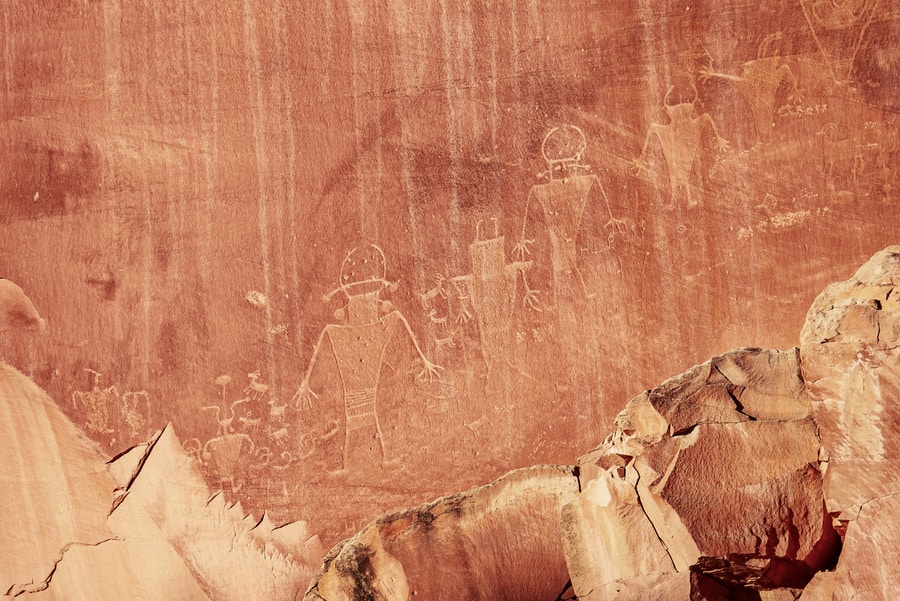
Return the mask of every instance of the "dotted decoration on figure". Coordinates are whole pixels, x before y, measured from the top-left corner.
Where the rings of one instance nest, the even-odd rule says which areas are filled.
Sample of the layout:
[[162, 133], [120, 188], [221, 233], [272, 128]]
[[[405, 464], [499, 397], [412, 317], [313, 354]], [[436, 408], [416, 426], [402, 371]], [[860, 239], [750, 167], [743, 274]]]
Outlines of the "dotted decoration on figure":
[[[343, 468], [347, 469], [350, 463], [349, 450], [351, 433], [365, 429], [373, 431], [378, 440], [383, 462], [388, 458], [377, 410], [377, 393], [386, 350], [399, 324], [414, 346], [422, 365], [419, 377], [436, 378], [441, 368], [426, 358], [407, 320], [390, 302], [382, 300], [379, 296], [387, 289], [396, 290], [397, 284], [386, 280], [386, 261], [382, 249], [374, 244], [350, 250], [342, 261], [338, 287], [323, 297], [325, 303], [341, 292], [346, 297], [346, 305], [335, 311], [335, 317], [340, 323], [327, 325], [322, 331], [314, 347], [308, 368], [300, 387], [292, 399], [299, 410], [310, 410], [318, 396], [310, 387], [309, 381], [326, 339], [337, 363], [341, 381], [345, 420], [344, 427]], [[330, 437], [334, 424], [328, 424], [328, 432], [317, 438]], [[303, 447], [311, 444], [308, 433], [301, 442]]]

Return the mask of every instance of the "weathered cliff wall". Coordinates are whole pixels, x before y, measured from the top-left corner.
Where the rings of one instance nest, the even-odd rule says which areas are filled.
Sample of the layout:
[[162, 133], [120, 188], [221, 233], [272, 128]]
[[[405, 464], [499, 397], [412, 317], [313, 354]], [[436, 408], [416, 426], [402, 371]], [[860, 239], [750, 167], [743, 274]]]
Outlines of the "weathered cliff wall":
[[[36, 3], [10, 0], [0, 6], [0, 274], [22, 284], [48, 322], [44, 336], [4, 338], [2, 355], [28, 374], [111, 455], [171, 422], [189, 448], [219, 448], [221, 435], [246, 433], [261, 454], [227, 465], [211, 456], [204, 462], [207, 479], [258, 512], [268, 509], [281, 519], [308, 517], [329, 543], [358, 529], [377, 514], [494, 478], [512, 467], [564, 462], [594, 443], [627, 397], [734, 345], [785, 348], [795, 343], [807, 307], [818, 290], [897, 237], [897, 3], [892, 0], [753, 2], [684, 1], [611, 3], [327, 1], [323, 3], [73, 0]], [[375, 266], [354, 268], [350, 250], [376, 243]], [[353, 344], [354, 327], [369, 324], [368, 346]], [[347, 507], [339, 519], [329, 510], [334, 498]], [[361, 360], [371, 367], [353, 376], [350, 366]]]

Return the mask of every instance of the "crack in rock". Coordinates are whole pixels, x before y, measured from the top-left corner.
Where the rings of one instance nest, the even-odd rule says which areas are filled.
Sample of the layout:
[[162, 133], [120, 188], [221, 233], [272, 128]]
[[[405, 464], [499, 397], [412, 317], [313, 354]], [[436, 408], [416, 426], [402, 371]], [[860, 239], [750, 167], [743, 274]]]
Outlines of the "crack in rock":
[[40, 592], [48, 589], [55, 572], [69, 550], [74, 547], [97, 547], [109, 542], [125, 542], [117, 537], [112, 537], [95, 543], [88, 543], [75, 541], [65, 544], [61, 549], [57, 558], [54, 562], [52, 567], [45, 579], [37, 583], [32, 582], [25, 584], [14, 584], [6, 591], [5, 595], [11, 597], [17, 597], [23, 594], [31, 594]]

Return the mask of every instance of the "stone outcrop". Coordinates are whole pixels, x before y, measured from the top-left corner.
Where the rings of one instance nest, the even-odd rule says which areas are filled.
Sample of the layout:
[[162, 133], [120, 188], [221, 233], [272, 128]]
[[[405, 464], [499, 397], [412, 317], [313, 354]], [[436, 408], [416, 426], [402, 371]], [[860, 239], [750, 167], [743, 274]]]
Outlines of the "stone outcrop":
[[265, 518], [257, 519], [247, 515], [239, 504], [228, 504], [221, 493], [212, 493], [204, 483], [198, 464], [186, 454], [171, 427], [167, 427], [149, 444], [119, 458], [110, 465], [120, 487], [108, 520], [122, 537], [145, 546], [172, 549], [201, 586], [206, 595], [215, 600], [260, 598], [292, 600], [308, 583], [323, 554], [317, 538], [307, 532], [305, 523], [296, 523], [288, 536]]
[[240, 506], [226, 503], [221, 493], [210, 493], [194, 460], [186, 454], [170, 426], [148, 443], [135, 448], [106, 465], [99, 451], [29, 379], [7, 365], [0, 366], [0, 413], [4, 430], [0, 443], [5, 445], [0, 480], [0, 508], [15, 520], [8, 520], [0, 569], [0, 587], [6, 596], [52, 600], [149, 599], [247, 599], [263, 593], [264, 598], [291, 600], [305, 588], [324, 554], [321, 545], [302, 521], [276, 528], [265, 516], [259, 520], [245, 514]]
[[900, 246], [893, 246], [877, 254], [846, 281], [829, 286], [813, 303], [801, 335], [802, 374], [807, 385], [822, 443], [823, 482], [827, 511], [844, 537], [844, 547], [834, 575], [834, 599], [850, 599], [860, 592], [868, 599], [892, 599], [900, 589], [900, 551], [900, 534], [897, 529], [900, 512], [900, 381]]
[[[545, 567], [566, 564], [572, 592], [580, 599], [798, 599], [809, 600], [893, 599], [900, 586], [897, 524], [900, 519], [898, 448], [900, 444], [900, 291], [900, 245], [878, 253], [848, 281], [828, 287], [811, 307], [798, 348], [786, 350], [737, 349], [698, 366], [630, 400], [615, 420], [616, 430], [577, 463], [577, 493], [572, 480], [541, 468], [517, 471], [489, 486], [377, 521], [332, 551], [306, 599], [350, 599], [363, 588], [374, 598], [407, 599], [416, 591], [427, 591], [423, 598], [439, 598], [448, 585], [468, 598], [552, 598], [552, 591], [529, 587], [527, 579], [500, 582], [484, 575], [530, 575], [534, 560], [509, 541], [535, 540], [542, 550], [560, 551], [543, 559]], [[461, 500], [485, 499], [515, 511], [455, 511]]]
[[[680, 580], [697, 583], [741, 572], [761, 589], [805, 585], [814, 572], [826, 568], [839, 546], [838, 538], [825, 515], [821, 473], [818, 466], [819, 444], [809, 402], [800, 378], [798, 352], [743, 349], [715, 358], [631, 400], [616, 419], [617, 430], [601, 446], [581, 459], [583, 493], [575, 504], [564, 509], [562, 526], [573, 585], [580, 599], [618, 598], [615, 591], [630, 593], [630, 580], [664, 574], [680, 574]], [[635, 517], [625, 528], [609, 518], [623, 513], [623, 506]], [[711, 558], [728, 558], [727, 565], [705, 561]]]
[[432, 600], [553, 599], [565, 589], [568, 578], [558, 526], [561, 508], [574, 500], [578, 492], [578, 480], [571, 468], [540, 466], [511, 472], [492, 484], [379, 519], [348, 540], [334, 548], [326, 558], [324, 567], [305, 597], [308, 601], [373, 599], [398, 600], [414, 597]]
[[0, 279], [0, 314], [2, 318], [0, 322], [0, 332], [12, 329], [29, 330], [44, 330], [46, 326], [45, 320], [40, 316], [31, 299], [27, 297], [21, 287], [7, 279]]
[[52, 400], [29, 379], [10, 366], [0, 363], [0, 501], [0, 512], [7, 517], [0, 553], [0, 594], [11, 594], [37, 586], [52, 572], [64, 549], [73, 545], [96, 545], [115, 537], [105, 519], [115, 486], [93, 444], [65, 417]]
[[100, 453], [32, 382], [11, 367], [0, 365], [0, 409], [4, 431], [0, 444], [4, 444], [0, 492], [0, 508], [10, 517], [2, 553], [0, 587], [5, 595], [52, 600], [147, 599], [247, 599], [262, 594], [265, 598], [291, 600], [305, 589], [324, 553], [319, 542], [302, 521], [277, 527], [265, 516], [259, 520], [245, 514], [240, 505], [227, 503], [221, 493], [212, 494], [204, 482], [198, 465], [186, 454], [170, 426], [163, 430], [150, 443], [136, 447], [107, 464]]

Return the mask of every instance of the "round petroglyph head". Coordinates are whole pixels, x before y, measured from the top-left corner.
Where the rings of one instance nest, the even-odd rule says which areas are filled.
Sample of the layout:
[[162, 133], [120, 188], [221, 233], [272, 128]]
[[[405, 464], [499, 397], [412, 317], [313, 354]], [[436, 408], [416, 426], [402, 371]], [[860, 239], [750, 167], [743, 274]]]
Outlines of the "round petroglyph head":
[[547, 133], [542, 143], [541, 150], [542, 155], [548, 165], [549, 173], [552, 180], [554, 170], [559, 169], [565, 171], [582, 166], [581, 161], [587, 146], [586, 136], [580, 128], [574, 125], [567, 124], [553, 128]]
[[381, 292], [388, 284], [385, 279], [386, 273], [386, 263], [384, 254], [380, 247], [374, 244], [355, 248], [346, 254], [341, 266], [339, 287], [349, 296]]

